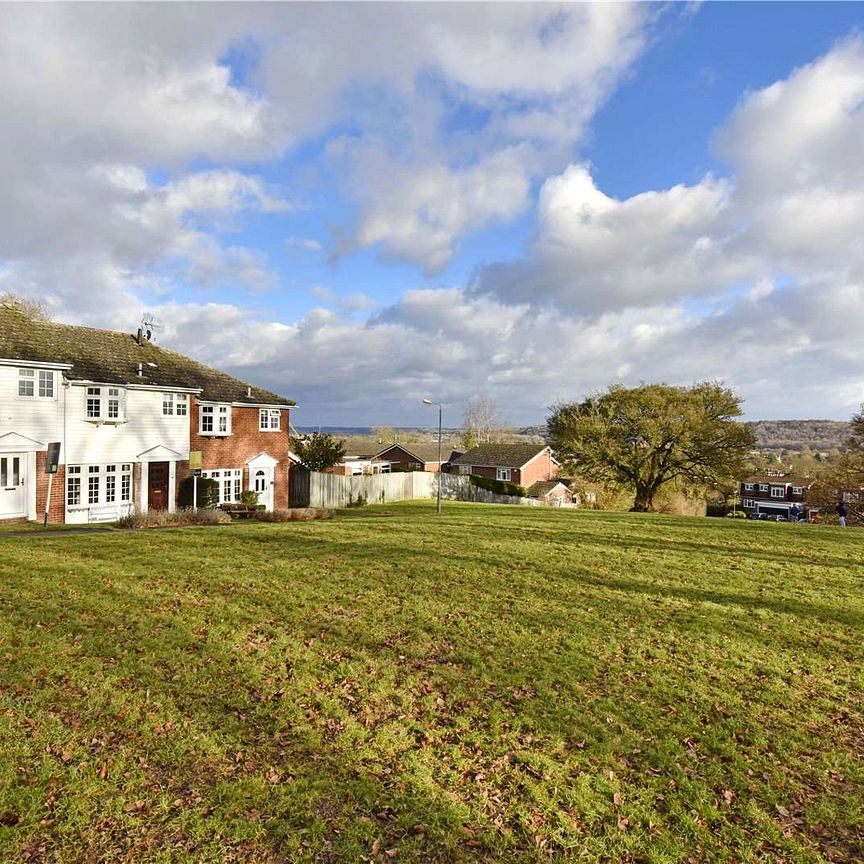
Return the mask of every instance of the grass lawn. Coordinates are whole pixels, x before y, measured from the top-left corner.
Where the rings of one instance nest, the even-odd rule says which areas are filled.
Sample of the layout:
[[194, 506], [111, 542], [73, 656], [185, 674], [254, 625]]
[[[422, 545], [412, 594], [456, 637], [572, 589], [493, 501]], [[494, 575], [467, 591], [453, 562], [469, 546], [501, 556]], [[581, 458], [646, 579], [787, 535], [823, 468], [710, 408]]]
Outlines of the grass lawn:
[[349, 511], [333, 521], [0, 538], [0, 861], [420, 862], [577, 860], [591, 862], [851, 862], [864, 860], [864, 664], [864, 531], [824, 527], [446, 503], [442, 518], [425, 502]]

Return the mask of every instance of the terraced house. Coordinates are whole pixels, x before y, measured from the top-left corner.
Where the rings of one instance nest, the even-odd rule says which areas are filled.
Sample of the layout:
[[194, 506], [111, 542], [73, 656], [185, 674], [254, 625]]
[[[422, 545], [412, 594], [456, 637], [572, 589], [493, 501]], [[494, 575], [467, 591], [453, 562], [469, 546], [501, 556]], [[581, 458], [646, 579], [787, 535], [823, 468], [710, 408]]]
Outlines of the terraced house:
[[[35, 318], [13, 303], [0, 304], [0, 521], [41, 519], [46, 511], [50, 522], [84, 523], [114, 520], [134, 510], [175, 510], [180, 482], [189, 475], [189, 451], [200, 451], [202, 475], [219, 481], [219, 503], [236, 501], [244, 489], [253, 489], [268, 509], [287, 506], [289, 459], [289, 411], [296, 403], [151, 343], [146, 333], [125, 333], [52, 323]], [[48, 499], [47, 450], [49, 442], [60, 442], [60, 464]]]

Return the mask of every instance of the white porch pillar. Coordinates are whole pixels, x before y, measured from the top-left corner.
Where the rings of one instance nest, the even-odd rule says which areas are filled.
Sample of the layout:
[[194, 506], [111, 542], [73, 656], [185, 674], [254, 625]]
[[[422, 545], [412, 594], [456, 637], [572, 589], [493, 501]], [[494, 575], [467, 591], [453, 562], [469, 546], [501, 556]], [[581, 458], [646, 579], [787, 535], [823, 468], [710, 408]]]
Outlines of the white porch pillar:
[[149, 475], [149, 463], [143, 460], [140, 464], [140, 478], [139, 499], [139, 508], [140, 512], [144, 513], [148, 512], [148, 497]]

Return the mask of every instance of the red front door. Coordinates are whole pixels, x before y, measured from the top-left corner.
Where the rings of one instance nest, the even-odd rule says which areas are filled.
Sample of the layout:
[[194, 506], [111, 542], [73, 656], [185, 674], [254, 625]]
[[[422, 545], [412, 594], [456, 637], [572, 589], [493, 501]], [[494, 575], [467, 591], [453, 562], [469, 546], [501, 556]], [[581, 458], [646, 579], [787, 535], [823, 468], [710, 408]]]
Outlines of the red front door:
[[168, 510], [168, 492], [169, 462], [154, 462], [149, 464], [148, 473], [148, 510]]

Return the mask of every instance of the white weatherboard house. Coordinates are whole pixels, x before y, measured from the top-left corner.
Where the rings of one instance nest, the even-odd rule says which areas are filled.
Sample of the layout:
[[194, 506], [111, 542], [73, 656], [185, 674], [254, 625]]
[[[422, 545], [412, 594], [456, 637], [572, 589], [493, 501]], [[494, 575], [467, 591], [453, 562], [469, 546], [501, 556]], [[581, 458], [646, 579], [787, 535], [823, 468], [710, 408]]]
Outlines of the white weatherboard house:
[[[195, 398], [232, 401], [223, 394], [240, 392], [254, 403], [266, 401], [287, 409], [292, 403], [176, 353], [153, 345], [145, 336], [58, 324], [33, 318], [15, 304], [0, 302], [0, 521], [41, 519], [47, 505], [46, 453], [49, 442], [60, 442], [60, 467], [52, 484], [49, 517], [52, 522], [82, 523], [112, 521], [134, 510], [175, 510], [178, 477], [188, 474], [191, 427], [197, 409]], [[243, 446], [243, 435], [233, 436], [234, 447]]]

